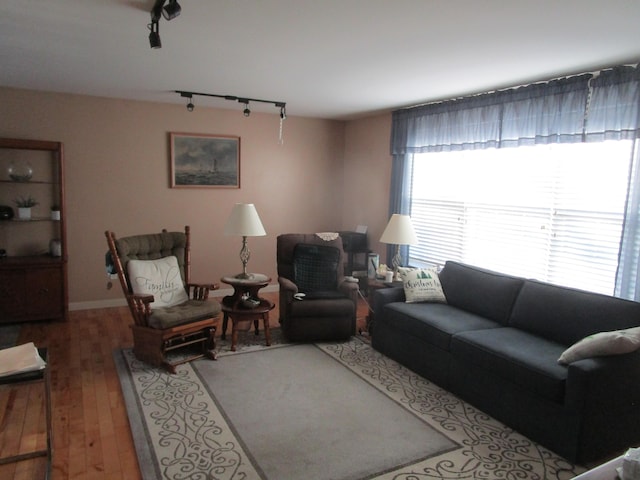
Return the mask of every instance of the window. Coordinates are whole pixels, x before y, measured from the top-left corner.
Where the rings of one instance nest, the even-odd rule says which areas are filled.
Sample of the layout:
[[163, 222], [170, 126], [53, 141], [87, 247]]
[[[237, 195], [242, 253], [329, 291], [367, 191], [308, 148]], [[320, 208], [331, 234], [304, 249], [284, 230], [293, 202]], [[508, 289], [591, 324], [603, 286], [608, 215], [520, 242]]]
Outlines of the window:
[[608, 294], [614, 291], [633, 141], [625, 140], [594, 143], [551, 144], [509, 148], [414, 154], [411, 188], [411, 216], [421, 243], [410, 248], [410, 265], [443, 264], [447, 260], [455, 260], [503, 272], [553, 283]]

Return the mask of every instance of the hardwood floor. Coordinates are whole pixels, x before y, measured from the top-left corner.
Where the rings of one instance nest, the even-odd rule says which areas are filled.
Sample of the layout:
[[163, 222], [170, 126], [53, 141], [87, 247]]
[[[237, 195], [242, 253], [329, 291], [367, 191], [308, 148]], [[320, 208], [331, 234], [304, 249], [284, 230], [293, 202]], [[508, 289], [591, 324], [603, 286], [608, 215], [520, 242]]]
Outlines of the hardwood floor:
[[[51, 372], [53, 441], [54, 449], [52, 479], [115, 480], [140, 480], [138, 462], [130, 431], [126, 410], [112, 355], [114, 350], [132, 346], [132, 338], [130, 328], [131, 318], [127, 307], [70, 312], [68, 322], [40, 322], [23, 324], [18, 343], [33, 342], [39, 347], [47, 347]], [[0, 457], [44, 447], [46, 443], [42, 385], [35, 384], [21, 387], [3, 387], [0, 391]], [[44, 478], [45, 464], [44, 457], [0, 466], [0, 479], [29, 480]], [[267, 293], [263, 295], [276, 303], [276, 308], [270, 316], [272, 326], [278, 326], [277, 293]], [[367, 311], [366, 304], [361, 301], [358, 310], [358, 328], [364, 328]]]

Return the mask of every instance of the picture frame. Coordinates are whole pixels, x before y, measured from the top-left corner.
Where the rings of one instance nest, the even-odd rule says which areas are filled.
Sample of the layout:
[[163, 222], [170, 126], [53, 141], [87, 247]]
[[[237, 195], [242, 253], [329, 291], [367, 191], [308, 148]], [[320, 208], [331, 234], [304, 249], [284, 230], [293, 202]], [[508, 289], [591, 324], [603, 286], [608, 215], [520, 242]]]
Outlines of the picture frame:
[[169, 132], [170, 148], [170, 162], [171, 188], [240, 188], [240, 136], [204, 134]]

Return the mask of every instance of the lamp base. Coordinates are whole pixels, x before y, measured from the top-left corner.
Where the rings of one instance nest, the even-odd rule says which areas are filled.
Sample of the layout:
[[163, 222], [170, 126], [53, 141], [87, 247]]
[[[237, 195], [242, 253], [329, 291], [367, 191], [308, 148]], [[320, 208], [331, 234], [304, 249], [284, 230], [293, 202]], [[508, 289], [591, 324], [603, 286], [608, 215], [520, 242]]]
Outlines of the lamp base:
[[396, 252], [392, 259], [392, 266], [394, 274], [394, 281], [396, 281], [400, 280], [399, 266], [400, 267], [401, 266], [402, 258], [400, 252], [400, 245], [397, 245], [396, 250]]

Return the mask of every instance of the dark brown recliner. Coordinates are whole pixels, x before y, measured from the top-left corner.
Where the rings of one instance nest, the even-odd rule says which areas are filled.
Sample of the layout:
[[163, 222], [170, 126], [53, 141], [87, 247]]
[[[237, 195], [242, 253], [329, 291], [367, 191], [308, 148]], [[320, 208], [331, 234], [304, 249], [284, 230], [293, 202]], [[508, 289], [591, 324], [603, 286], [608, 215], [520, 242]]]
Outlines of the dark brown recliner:
[[[324, 240], [317, 234], [284, 234], [277, 237], [277, 264], [279, 288], [280, 323], [286, 338], [291, 341], [309, 341], [346, 340], [355, 334], [358, 290], [358, 284], [345, 281], [344, 274], [344, 254], [342, 240], [339, 236], [330, 240]], [[301, 293], [305, 295], [299, 299], [293, 296]]]

